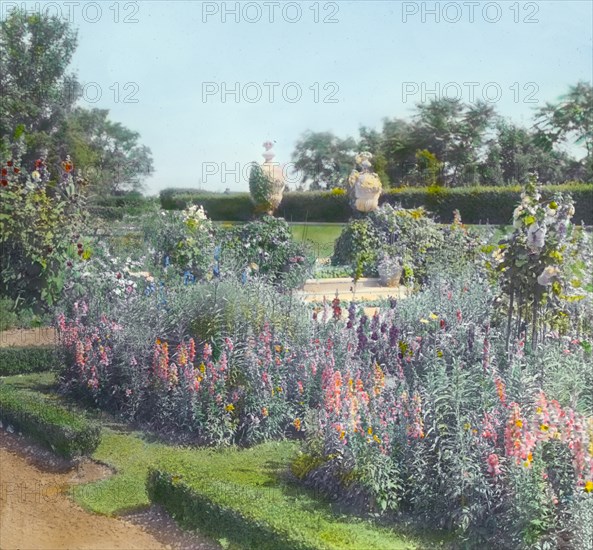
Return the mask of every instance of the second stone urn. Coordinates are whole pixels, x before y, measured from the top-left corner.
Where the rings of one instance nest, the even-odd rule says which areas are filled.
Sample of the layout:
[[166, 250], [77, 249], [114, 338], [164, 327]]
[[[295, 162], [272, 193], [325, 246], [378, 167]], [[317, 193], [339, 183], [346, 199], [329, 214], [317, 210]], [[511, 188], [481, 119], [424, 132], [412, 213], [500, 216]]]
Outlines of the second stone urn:
[[354, 169], [350, 175], [348, 181], [352, 206], [357, 210], [364, 213], [372, 212], [378, 208], [379, 204], [379, 199], [382, 189], [382, 184], [377, 174], [371, 171], [372, 165], [370, 161], [372, 154], [368, 153], [361, 153], [356, 158], [356, 164], [361, 166], [361, 171]]

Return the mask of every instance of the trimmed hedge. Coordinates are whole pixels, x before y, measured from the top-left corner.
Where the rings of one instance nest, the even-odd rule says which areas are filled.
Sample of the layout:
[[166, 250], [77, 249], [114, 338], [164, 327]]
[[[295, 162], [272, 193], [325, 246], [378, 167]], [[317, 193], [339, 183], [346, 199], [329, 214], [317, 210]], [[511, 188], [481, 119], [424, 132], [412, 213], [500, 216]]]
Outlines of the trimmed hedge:
[[5, 376], [47, 371], [52, 369], [55, 365], [57, 358], [56, 350], [52, 347], [6, 347], [0, 349], [0, 376]]
[[88, 209], [95, 216], [108, 220], [121, 220], [125, 215], [134, 216], [139, 216], [157, 207], [159, 203], [159, 199], [152, 197], [146, 197], [139, 193], [134, 192], [128, 194], [117, 196], [94, 197], [90, 202]]
[[39, 393], [18, 389], [0, 382], [0, 417], [3, 422], [13, 425], [17, 429], [62, 456], [69, 458], [91, 454], [98, 446], [101, 436], [100, 427], [86, 418], [79, 412], [73, 412], [53, 403]]
[[[521, 186], [510, 187], [430, 188], [408, 188], [392, 189], [383, 193], [379, 202], [399, 203], [406, 208], [424, 207], [431, 212], [443, 223], [451, 223], [454, 209], [459, 209], [463, 222], [471, 224], [488, 223], [498, 225], [510, 224], [513, 211], [520, 199]], [[254, 217], [254, 208], [249, 193], [209, 194], [196, 190], [165, 190], [160, 193], [161, 207], [166, 210], [184, 209], [191, 204], [202, 204], [211, 219], [222, 221], [248, 221]], [[348, 195], [337, 195], [331, 192], [292, 192], [285, 194], [276, 214], [291, 222], [324, 222], [345, 223], [352, 215]], [[575, 223], [583, 222], [587, 225], [593, 225], [593, 184], [566, 183], [568, 184], [541, 187], [544, 196], [551, 196], [556, 193], [570, 193], [574, 199], [576, 212], [573, 219]]]

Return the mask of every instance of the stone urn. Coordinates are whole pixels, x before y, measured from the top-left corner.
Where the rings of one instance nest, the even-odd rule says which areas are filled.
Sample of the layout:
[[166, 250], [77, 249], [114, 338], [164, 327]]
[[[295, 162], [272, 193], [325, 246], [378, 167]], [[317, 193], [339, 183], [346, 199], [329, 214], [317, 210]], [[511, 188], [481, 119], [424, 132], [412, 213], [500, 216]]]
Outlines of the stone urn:
[[388, 287], [399, 287], [403, 273], [403, 261], [401, 257], [392, 254], [384, 253], [381, 257], [377, 265], [377, 268], [381, 285]]
[[379, 199], [382, 189], [382, 184], [377, 174], [371, 171], [372, 167], [370, 160], [373, 156], [369, 153], [362, 153], [356, 157], [357, 165], [361, 165], [361, 171], [354, 169], [350, 175], [348, 181], [352, 206], [357, 210], [364, 213], [372, 212], [378, 208], [379, 204]]
[[268, 191], [267, 201], [270, 207], [269, 214], [272, 214], [279, 206], [282, 200], [283, 194], [285, 188], [284, 167], [278, 163], [273, 161], [275, 154], [272, 150], [273, 143], [268, 141], [263, 144], [265, 150], [263, 154], [264, 162], [261, 166], [263, 173], [268, 179], [270, 183]]

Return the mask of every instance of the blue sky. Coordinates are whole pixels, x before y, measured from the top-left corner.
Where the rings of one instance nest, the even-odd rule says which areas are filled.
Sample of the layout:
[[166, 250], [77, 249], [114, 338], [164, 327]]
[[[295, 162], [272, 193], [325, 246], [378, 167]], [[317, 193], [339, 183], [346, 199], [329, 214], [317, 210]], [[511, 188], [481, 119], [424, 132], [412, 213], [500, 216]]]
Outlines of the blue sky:
[[[408, 117], [415, 103], [429, 99], [437, 92], [469, 101], [472, 86], [476, 97], [489, 96], [500, 114], [528, 124], [534, 108], [561, 95], [571, 83], [592, 79], [593, 55], [593, 3], [586, 1], [524, 2], [473, 2], [455, 2], [354, 1], [350, 2], [251, 2], [142, 1], [138, 2], [81, 2], [69, 5], [61, 2], [27, 2], [31, 9], [61, 10], [79, 30], [79, 44], [72, 67], [82, 82], [87, 83], [85, 106], [110, 109], [112, 118], [141, 133], [142, 141], [152, 149], [156, 172], [146, 183], [149, 194], [166, 187], [201, 187], [212, 190], [246, 190], [246, 183], [234, 169], [261, 158], [263, 140], [276, 140], [277, 162], [288, 162], [296, 140], [305, 130], [332, 131], [341, 137], [356, 136], [360, 125], [380, 128], [383, 117]], [[223, 86], [240, 94], [222, 96]], [[220, 171], [228, 169], [225, 182]]]

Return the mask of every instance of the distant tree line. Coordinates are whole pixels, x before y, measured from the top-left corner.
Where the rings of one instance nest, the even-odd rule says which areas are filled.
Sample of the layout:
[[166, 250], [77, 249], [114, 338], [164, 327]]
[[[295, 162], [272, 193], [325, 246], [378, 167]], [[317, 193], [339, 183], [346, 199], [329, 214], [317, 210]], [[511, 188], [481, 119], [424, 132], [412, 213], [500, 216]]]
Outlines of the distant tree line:
[[[374, 154], [373, 164], [385, 187], [414, 186], [431, 186], [458, 187], [480, 185], [506, 185], [524, 182], [529, 172], [536, 171], [541, 182], [554, 184], [570, 181], [593, 182], [593, 89], [590, 83], [578, 82], [557, 103], [549, 103], [537, 110], [531, 127], [522, 127], [498, 115], [492, 105], [484, 102], [466, 104], [458, 100], [442, 98], [418, 104], [411, 119], [385, 118], [381, 131], [362, 126], [357, 139], [350, 137], [342, 139], [330, 132], [306, 132], [296, 144], [292, 159], [294, 167], [301, 177], [300, 189], [327, 189], [343, 186], [353, 164], [356, 152], [364, 150]], [[574, 151], [583, 150], [582, 158], [566, 151], [569, 144]]]

